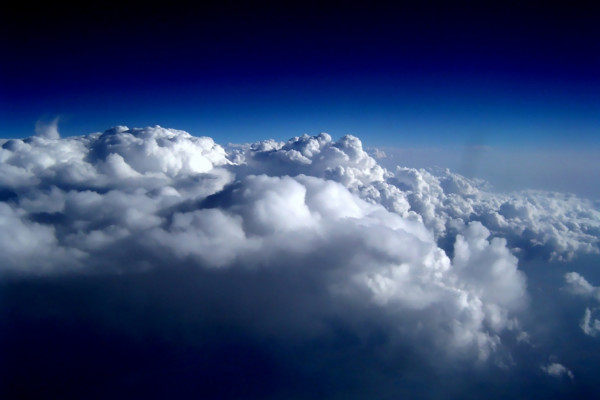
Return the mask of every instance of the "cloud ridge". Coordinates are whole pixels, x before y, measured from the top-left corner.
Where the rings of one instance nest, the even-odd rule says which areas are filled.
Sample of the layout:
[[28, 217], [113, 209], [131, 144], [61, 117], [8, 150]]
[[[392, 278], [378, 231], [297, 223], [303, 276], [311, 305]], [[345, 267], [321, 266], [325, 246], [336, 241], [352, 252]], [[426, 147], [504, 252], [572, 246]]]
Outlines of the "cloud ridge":
[[[566, 260], [579, 252], [598, 252], [599, 213], [585, 200], [569, 195], [535, 192], [496, 194], [486, 190], [482, 182], [471, 180], [446, 170], [436, 172], [399, 167], [389, 172], [363, 150], [361, 140], [349, 135], [335, 141], [327, 134], [296, 137], [286, 142], [266, 141], [223, 148], [208, 137], [195, 137], [183, 131], [154, 127], [130, 129], [121, 125], [101, 133], [60, 139], [41, 136], [0, 142], [0, 236], [2, 275], [129, 272], [187, 264], [214, 270], [238, 269], [260, 274], [265, 271], [294, 269], [324, 292], [329, 300], [353, 308], [372, 307], [392, 336], [428, 341], [448, 355], [469, 354], [475, 359], [486, 360], [502, 345], [501, 336], [509, 332], [523, 336], [518, 317], [527, 304], [526, 277], [518, 268], [519, 252]], [[303, 304], [309, 314], [324, 316], [315, 305]]]

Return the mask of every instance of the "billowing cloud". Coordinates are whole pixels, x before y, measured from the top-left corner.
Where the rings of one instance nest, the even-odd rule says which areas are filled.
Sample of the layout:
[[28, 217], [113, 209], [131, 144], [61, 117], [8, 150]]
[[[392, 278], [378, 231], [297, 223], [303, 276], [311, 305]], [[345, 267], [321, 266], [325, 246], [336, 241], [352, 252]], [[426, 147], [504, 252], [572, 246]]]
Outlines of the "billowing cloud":
[[489, 239], [490, 231], [478, 222], [471, 223], [456, 239], [454, 261], [436, 244], [435, 238], [415, 212], [398, 214], [359, 196], [361, 188], [384, 180], [387, 172], [362, 150], [360, 140], [348, 136], [335, 143], [326, 133], [314, 138], [304, 136], [284, 145], [267, 141], [234, 155], [235, 164], [227, 159], [225, 151], [208, 138], [194, 138], [184, 132], [157, 128], [131, 130], [120, 126], [100, 134], [60, 140], [41, 138], [4, 142], [5, 164], [27, 178], [5, 187], [16, 195], [5, 205], [5, 223], [18, 229], [6, 244], [4, 271], [44, 273], [53, 270], [80, 269], [92, 265], [94, 269], [125, 270], [154, 264], [150, 257], [124, 263], [118, 258], [107, 263], [102, 253], [119, 254], [134, 247], [149, 255], [192, 261], [201, 267], [224, 268], [240, 264], [247, 268], [281, 268], [282, 261], [290, 257], [309, 263], [309, 255], [320, 254], [327, 266], [326, 270], [303, 267], [305, 274], [312, 275], [338, 299], [362, 298], [388, 310], [419, 311], [429, 331], [447, 347], [474, 347], [483, 360], [499, 341], [497, 334], [511, 325], [512, 313], [522, 307], [525, 297], [525, 279], [503, 239]]
[[[182, 340], [196, 346], [197, 336], [213, 330], [233, 330], [254, 344], [274, 337], [282, 348], [271, 356], [276, 358], [290, 349], [279, 342], [293, 342], [296, 350], [313, 343], [354, 343], [347, 354], [361, 354], [359, 358], [409, 368], [395, 359], [402, 353], [428, 368], [438, 368], [438, 360], [475, 365], [486, 363], [506, 367], [514, 364], [515, 350], [535, 344], [536, 337], [526, 331], [522, 318], [528, 311], [527, 277], [518, 265], [525, 256], [565, 260], [577, 254], [597, 252], [600, 233], [599, 213], [585, 200], [569, 195], [535, 192], [500, 194], [490, 192], [483, 182], [468, 179], [447, 170], [435, 172], [405, 168], [388, 171], [365, 152], [359, 139], [348, 135], [335, 142], [328, 134], [297, 137], [286, 142], [266, 141], [223, 148], [208, 137], [193, 137], [186, 132], [158, 127], [135, 129], [116, 127], [101, 133], [65, 138], [49, 135], [0, 141], [0, 273], [4, 282], [23, 282], [34, 277], [48, 283], [58, 279], [89, 279], [111, 288], [118, 283], [101, 281], [107, 276], [149, 281], [162, 297], [159, 305], [150, 300], [149, 307], [162, 314], [171, 306], [170, 324], [188, 324], [194, 334]], [[574, 272], [567, 281], [574, 292], [594, 296], [597, 290]], [[94, 322], [119, 331], [119, 325], [93, 307]], [[155, 328], [170, 340], [183, 333], [167, 325]], [[563, 375], [554, 364], [542, 368], [550, 375]], [[593, 333], [597, 322], [588, 318], [587, 329]], [[141, 306], [127, 297], [128, 308]], [[295, 370], [307, 371], [305, 365], [294, 364]], [[335, 360], [335, 351], [323, 353]], [[138, 326], [127, 329], [145, 332]]]
[[360, 140], [348, 135], [335, 143], [327, 133], [314, 137], [306, 135], [294, 138], [286, 142], [265, 141], [234, 149], [233, 154], [238, 163], [243, 164], [245, 173], [260, 172], [295, 175], [300, 173], [337, 181], [367, 201], [383, 205], [389, 210], [405, 217], [418, 217], [432, 231], [441, 243], [453, 243], [456, 233], [470, 221], [480, 221], [495, 235], [506, 238], [511, 248], [525, 252], [528, 256], [568, 260], [577, 253], [599, 253], [600, 213], [592, 202], [569, 194], [535, 191], [528, 191], [505, 194], [491, 192], [485, 182], [466, 178], [446, 170], [429, 171], [422, 169], [398, 167], [393, 172], [383, 168], [363, 150]]

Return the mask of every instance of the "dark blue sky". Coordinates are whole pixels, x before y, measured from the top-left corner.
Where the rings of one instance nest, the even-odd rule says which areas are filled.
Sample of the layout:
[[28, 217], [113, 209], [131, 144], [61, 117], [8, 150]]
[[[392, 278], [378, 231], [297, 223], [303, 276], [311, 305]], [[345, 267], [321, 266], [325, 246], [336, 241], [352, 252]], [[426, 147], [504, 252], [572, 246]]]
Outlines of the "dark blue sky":
[[162, 125], [214, 137], [218, 142], [259, 140], [269, 137], [284, 139], [298, 134], [328, 132], [336, 137], [348, 133], [360, 136], [367, 145], [463, 145], [467, 143], [514, 146], [596, 146], [600, 123], [600, 31], [595, 14], [584, 6], [552, 9], [546, 5], [453, 6], [428, 3], [422, 6], [381, 7], [377, 5], [259, 6], [230, 3], [189, 10], [172, 5], [143, 10], [130, 6], [99, 6], [89, 12], [55, 5], [2, 13], [2, 63], [0, 71], [0, 120], [2, 137], [20, 137], [32, 135], [36, 121], [60, 117], [60, 131], [64, 136], [103, 130], [117, 124], [132, 126]]

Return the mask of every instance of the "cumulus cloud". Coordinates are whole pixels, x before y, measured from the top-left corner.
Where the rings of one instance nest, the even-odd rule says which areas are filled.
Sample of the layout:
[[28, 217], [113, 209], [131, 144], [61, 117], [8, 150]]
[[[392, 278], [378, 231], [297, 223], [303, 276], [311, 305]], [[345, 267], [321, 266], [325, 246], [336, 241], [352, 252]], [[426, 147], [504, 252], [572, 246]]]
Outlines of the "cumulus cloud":
[[547, 374], [553, 377], [559, 378], [565, 375], [569, 377], [571, 380], [574, 379], [574, 375], [571, 371], [561, 364], [555, 362], [547, 365], [541, 366], [541, 369]]
[[[385, 183], [388, 173], [363, 151], [359, 140], [348, 135], [335, 143], [328, 134], [291, 139], [288, 143], [262, 142], [236, 151], [228, 158], [225, 150], [208, 138], [195, 138], [181, 131], [160, 128], [132, 129], [117, 127], [100, 134], [56, 140], [41, 137], [3, 142], [3, 156], [6, 172], [4, 190], [14, 194], [4, 206], [4, 223], [17, 229], [5, 244], [3, 272], [46, 273], [54, 269], [80, 269], [91, 266], [94, 271], [140, 269], [163, 257], [192, 261], [201, 267], [222, 268], [241, 265], [245, 268], [278, 268], [290, 257], [310, 264], [310, 255], [320, 254], [326, 267], [301, 267], [339, 300], [362, 298], [386, 310], [394, 321], [396, 314], [420, 312], [421, 321], [411, 321], [408, 327], [427, 326], [427, 332], [445, 349], [472, 349], [484, 360], [499, 342], [498, 334], [507, 328], [525, 300], [525, 279], [503, 239], [489, 239], [490, 233], [480, 222], [471, 222], [456, 238], [454, 260], [441, 249], [418, 213], [406, 210], [407, 203], [392, 197], [400, 191]], [[374, 184], [385, 185], [372, 190], [390, 189], [390, 202], [400, 202], [401, 213], [392, 212], [365, 195]], [[136, 260], [120, 261], [126, 248], [145, 254]]]
[[[186, 293], [184, 315], [199, 324], [192, 315], [220, 326], [236, 326], [261, 338], [279, 337], [321, 340], [345, 333], [385, 354], [400, 354], [408, 347], [417, 359], [434, 361], [441, 357], [509, 365], [513, 357], [504, 342], [529, 343], [532, 337], [520, 327], [528, 300], [526, 275], [517, 266], [524, 253], [565, 260], [577, 254], [598, 252], [599, 214], [587, 201], [573, 196], [538, 192], [494, 194], [481, 181], [470, 180], [444, 169], [436, 172], [404, 168], [388, 171], [364, 151], [359, 138], [347, 136], [335, 141], [327, 134], [296, 137], [286, 142], [267, 141], [222, 147], [208, 137], [195, 137], [183, 131], [158, 127], [135, 129], [119, 126], [100, 133], [62, 139], [47, 135], [0, 141], [0, 272], [6, 281], [28, 277], [130, 275], [146, 271], [196, 271], [203, 278], [188, 278], [198, 286]], [[598, 290], [574, 272], [567, 278], [572, 292], [596, 297]], [[543, 367], [551, 375], [560, 375], [558, 363]], [[588, 318], [584, 328], [595, 333], [598, 321]]]
[[[582, 276], [576, 272], [570, 272], [565, 274], [566, 288], [567, 291], [573, 294], [588, 299], [593, 299], [596, 303], [600, 301], [600, 287], [596, 287], [591, 284]], [[600, 333], [600, 320], [592, 317], [597, 308], [586, 307], [584, 314], [579, 325], [583, 332], [587, 335], [594, 337]]]
[[582, 276], [576, 272], [570, 272], [565, 274], [566, 288], [568, 291], [576, 295], [595, 299], [600, 302], [600, 287], [596, 287], [592, 285]]
[[433, 232], [440, 243], [446, 242], [452, 244], [458, 232], [471, 221], [478, 221], [484, 224], [493, 235], [506, 238], [510, 247], [531, 257], [541, 256], [546, 259], [569, 260], [578, 253], [599, 253], [600, 212], [592, 202], [569, 194], [537, 191], [527, 191], [505, 194], [492, 192], [484, 181], [466, 178], [448, 170], [429, 170], [400, 167], [390, 171], [382, 167], [362, 149], [362, 144], [358, 138], [347, 136], [336, 142], [327, 134], [312, 137], [307, 135], [293, 138], [286, 142], [264, 141], [233, 149], [232, 156], [243, 168], [246, 173], [290, 174], [295, 175], [300, 173], [337, 181], [367, 201], [383, 205], [389, 210], [408, 218], [419, 218]]

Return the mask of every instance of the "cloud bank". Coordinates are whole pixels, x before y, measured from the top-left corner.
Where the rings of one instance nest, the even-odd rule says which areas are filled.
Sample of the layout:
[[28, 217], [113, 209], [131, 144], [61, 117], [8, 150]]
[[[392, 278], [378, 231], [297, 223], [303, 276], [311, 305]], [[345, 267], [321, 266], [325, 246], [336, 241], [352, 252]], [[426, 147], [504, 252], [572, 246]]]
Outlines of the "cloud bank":
[[[145, 277], [187, 271], [197, 286], [182, 291], [191, 297], [176, 302], [177, 315], [195, 326], [204, 320], [211, 328], [227, 326], [258, 341], [270, 338], [301, 347], [312, 341], [340, 340], [341, 332], [354, 338], [354, 351], [377, 350], [368, 360], [382, 365], [405, 351], [428, 368], [444, 368], [433, 360], [502, 367], [513, 365], [514, 352], [527, 335], [521, 319], [528, 309], [527, 278], [517, 258], [568, 260], [579, 254], [597, 254], [600, 234], [600, 212], [588, 201], [572, 195], [538, 192], [499, 194], [490, 192], [483, 182], [468, 179], [447, 170], [429, 171], [398, 167], [393, 171], [386, 170], [364, 151], [359, 139], [348, 135], [335, 142], [328, 134], [297, 137], [285, 142], [268, 141], [223, 147], [206, 137], [194, 137], [186, 132], [158, 127], [135, 129], [116, 127], [101, 133], [62, 139], [53, 134], [0, 141], [0, 273], [4, 281], [89, 279], [102, 281], [107, 276]], [[597, 291], [575, 272], [566, 278], [573, 292], [580, 294]], [[549, 375], [573, 374], [558, 363], [542, 368]], [[588, 317], [585, 333], [597, 332], [596, 323]]]

